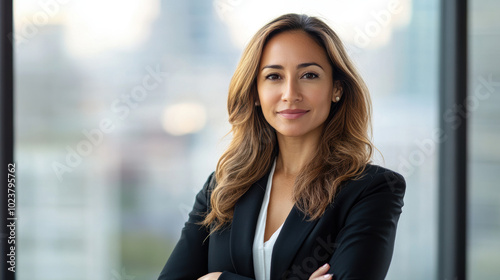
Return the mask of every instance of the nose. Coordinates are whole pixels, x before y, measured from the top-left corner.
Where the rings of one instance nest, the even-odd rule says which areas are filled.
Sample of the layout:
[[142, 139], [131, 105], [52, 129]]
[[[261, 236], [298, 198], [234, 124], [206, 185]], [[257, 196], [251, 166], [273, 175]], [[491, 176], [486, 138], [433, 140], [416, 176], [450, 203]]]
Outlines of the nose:
[[291, 103], [298, 102], [302, 101], [302, 95], [300, 91], [300, 88], [297, 81], [293, 79], [289, 79], [288, 82], [285, 83], [283, 87], [282, 98], [281, 96], [282, 101]]

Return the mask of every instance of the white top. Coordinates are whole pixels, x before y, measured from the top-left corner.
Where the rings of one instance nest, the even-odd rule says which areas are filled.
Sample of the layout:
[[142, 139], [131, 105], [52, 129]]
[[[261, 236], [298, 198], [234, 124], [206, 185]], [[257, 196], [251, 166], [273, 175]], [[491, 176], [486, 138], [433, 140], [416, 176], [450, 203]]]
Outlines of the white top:
[[264, 242], [264, 236], [267, 216], [267, 212], [275, 167], [277, 161], [275, 161], [270, 172], [264, 197], [257, 223], [252, 250], [253, 254], [254, 272], [256, 280], [270, 280], [271, 262], [273, 248], [281, 230], [283, 224], [275, 231], [268, 241]]

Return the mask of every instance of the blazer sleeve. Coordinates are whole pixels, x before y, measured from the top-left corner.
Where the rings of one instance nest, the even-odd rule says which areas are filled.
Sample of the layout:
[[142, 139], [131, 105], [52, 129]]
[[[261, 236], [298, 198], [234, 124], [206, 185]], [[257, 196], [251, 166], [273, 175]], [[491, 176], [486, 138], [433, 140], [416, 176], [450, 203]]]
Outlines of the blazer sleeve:
[[335, 243], [336, 249], [330, 260], [330, 273], [335, 275], [335, 280], [377, 280], [385, 278], [390, 264], [393, 252], [397, 222], [402, 211], [403, 201], [406, 185], [402, 176], [392, 171], [388, 171], [374, 175], [367, 188], [361, 194], [350, 210], [343, 227], [337, 236]]
[[209, 201], [209, 193], [210, 183], [215, 174], [213, 172], [205, 183], [201, 191], [196, 196], [193, 208], [189, 215], [189, 217], [182, 230], [180, 239], [172, 252], [159, 277], [158, 280], [191, 280], [196, 279], [208, 273], [208, 245], [209, 239], [207, 238], [209, 231], [203, 226], [199, 225], [208, 209]]

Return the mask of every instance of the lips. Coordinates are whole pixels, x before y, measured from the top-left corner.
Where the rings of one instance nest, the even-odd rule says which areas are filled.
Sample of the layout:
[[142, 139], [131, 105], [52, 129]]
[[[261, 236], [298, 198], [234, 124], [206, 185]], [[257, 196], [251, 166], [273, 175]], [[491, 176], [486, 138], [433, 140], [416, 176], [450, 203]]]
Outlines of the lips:
[[277, 113], [286, 119], [296, 119], [301, 117], [310, 111], [306, 110], [300, 109], [287, 109], [285, 110], [280, 111]]

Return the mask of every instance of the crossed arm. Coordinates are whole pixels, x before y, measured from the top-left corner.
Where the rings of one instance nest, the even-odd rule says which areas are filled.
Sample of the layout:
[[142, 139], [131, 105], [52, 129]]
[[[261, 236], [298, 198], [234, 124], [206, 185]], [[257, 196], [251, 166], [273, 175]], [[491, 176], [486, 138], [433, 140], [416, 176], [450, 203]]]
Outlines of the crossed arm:
[[[333, 254], [326, 264], [310, 274], [308, 280], [332, 279], [331, 273], [335, 274], [335, 280], [348, 279], [384, 279], [391, 261], [397, 221], [401, 212], [405, 187], [404, 179], [399, 175], [393, 172], [377, 173], [370, 182], [371, 186], [362, 193], [360, 199], [350, 208], [342, 229], [335, 239], [336, 248]], [[208, 235], [207, 231], [200, 227], [198, 223], [203, 218], [200, 214], [207, 210], [208, 195], [207, 190], [211, 177], [209, 177], [204, 187], [198, 194], [193, 208], [182, 232], [181, 238], [164, 268], [158, 280], [179, 279], [188, 279], [209, 280], [213, 279], [252, 280], [248, 278], [228, 271], [208, 273], [208, 242], [203, 242]], [[186, 252], [189, 252], [189, 258], [186, 262]]]
[[[329, 263], [325, 263], [325, 264], [316, 270], [309, 278], [309, 280], [321, 280], [332, 279], [333, 275], [334, 274], [329, 274], [327, 273], [330, 267]], [[200, 280], [218, 280], [219, 278], [222, 274], [222, 272], [212, 272], [214, 273], [209, 273], [197, 279]]]

